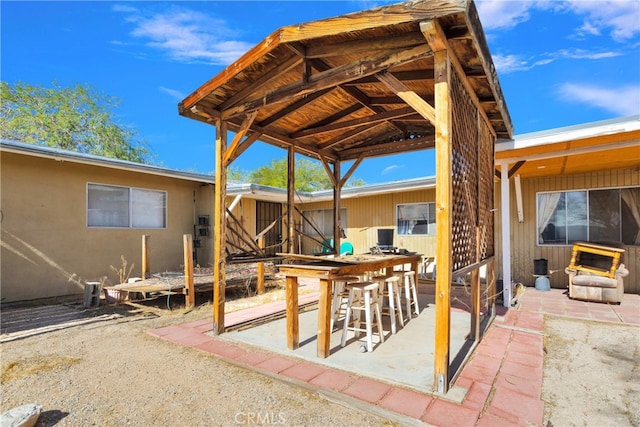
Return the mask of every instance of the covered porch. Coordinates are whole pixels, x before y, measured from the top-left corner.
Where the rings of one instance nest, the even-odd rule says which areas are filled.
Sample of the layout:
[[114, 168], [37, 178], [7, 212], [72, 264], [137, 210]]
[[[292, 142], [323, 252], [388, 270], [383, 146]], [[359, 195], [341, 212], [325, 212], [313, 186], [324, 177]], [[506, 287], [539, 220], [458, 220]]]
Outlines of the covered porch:
[[[437, 258], [438, 272], [434, 286], [433, 319], [418, 330], [413, 343], [433, 348], [432, 367], [433, 379], [423, 384], [445, 394], [456, 374], [457, 353], [452, 350], [452, 281], [469, 280], [471, 314], [468, 325], [471, 348], [479, 342], [488, 321], [495, 315], [494, 174], [494, 141], [512, 138], [512, 126], [474, 3], [469, 0], [450, 0], [442, 2], [412, 1], [279, 29], [179, 103], [179, 114], [216, 127], [216, 167], [213, 229], [214, 270], [213, 335], [225, 333], [225, 264], [230, 261], [227, 250], [226, 168], [252, 144], [258, 140], [286, 149], [288, 164], [287, 207], [283, 225], [284, 233], [283, 254], [295, 254], [296, 229], [295, 155], [305, 155], [321, 162], [333, 184], [333, 249], [340, 247], [340, 205], [342, 188], [364, 159], [420, 150], [436, 150], [436, 253], [422, 254]], [[324, 311], [331, 292], [331, 275], [321, 279], [320, 304]], [[298, 288], [292, 281], [287, 288], [287, 305], [293, 305]], [[486, 298], [482, 299], [480, 269], [486, 267]], [[290, 339], [289, 350], [300, 350], [302, 342]], [[299, 317], [290, 306], [289, 322], [297, 322]], [[283, 342], [290, 326], [281, 330]], [[236, 133], [229, 142], [229, 131]]]

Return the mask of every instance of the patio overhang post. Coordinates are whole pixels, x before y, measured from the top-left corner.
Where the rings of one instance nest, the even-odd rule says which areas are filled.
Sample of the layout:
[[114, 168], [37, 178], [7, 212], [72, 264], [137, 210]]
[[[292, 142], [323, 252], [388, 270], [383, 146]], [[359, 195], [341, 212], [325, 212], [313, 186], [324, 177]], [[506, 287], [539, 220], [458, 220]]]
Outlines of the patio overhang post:
[[226, 197], [226, 170], [225, 159], [227, 144], [227, 122], [222, 120], [218, 119], [215, 122], [216, 133], [215, 162], [215, 185], [214, 220], [213, 257], [214, 262], [213, 279], [213, 332], [215, 336], [223, 333], [225, 327], [224, 323], [226, 275], [226, 205], [225, 201]]
[[341, 190], [342, 186], [340, 178], [341, 173], [340, 168], [340, 162], [336, 161], [334, 164], [334, 169], [333, 173], [334, 179], [332, 179], [333, 183], [333, 190], [334, 208], [333, 212], [334, 224], [334, 229], [333, 233], [334, 237], [334, 248], [336, 255], [340, 255], [341, 234], [340, 217], [340, 208]]
[[[287, 345], [290, 350], [296, 350], [299, 346], [299, 322], [298, 318], [299, 310], [297, 302], [298, 300], [298, 288], [296, 279], [293, 277], [286, 277], [285, 288], [287, 305], [286, 304], [287, 320], [286, 327], [287, 341]], [[287, 253], [293, 253], [293, 240], [294, 227], [293, 219], [295, 186], [295, 151], [293, 146], [288, 147], [287, 168], [287, 211], [286, 215], [287, 227]]]
[[501, 178], [500, 182], [501, 186], [501, 218], [502, 248], [502, 261], [503, 283], [503, 307], [511, 307], [512, 292], [511, 285], [511, 259], [510, 236], [510, 195], [509, 172], [509, 162], [501, 162], [500, 165]]
[[450, 343], [450, 309], [451, 265], [450, 261], [452, 252], [452, 186], [451, 182], [452, 170], [452, 146], [451, 141], [452, 119], [452, 111], [449, 98], [451, 65], [447, 50], [437, 50], [434, 55], [435, 101], [436, 132], [435, 139], [436, 155], [436, 256], [438, 271], [436, 276], [435, 303], [436, 312], [435, 317], [434, 379], [434, 388], [440, 393], [446, 393], [449, 387]]
[[287, 234], [287, 253], [294, 253], [294, 240], [295, 227], [293, 215], [295, 204], [295, 150], [293, 145], [288, 147], [287, 168], [287, 212], [286, 216]]

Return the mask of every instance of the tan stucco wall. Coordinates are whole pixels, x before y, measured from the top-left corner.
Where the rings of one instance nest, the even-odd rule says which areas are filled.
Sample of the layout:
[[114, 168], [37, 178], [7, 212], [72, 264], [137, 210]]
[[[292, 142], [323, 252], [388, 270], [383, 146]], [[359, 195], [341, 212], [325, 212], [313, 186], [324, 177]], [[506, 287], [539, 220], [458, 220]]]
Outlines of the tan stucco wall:
[[[541, 246], [537, 244], [536, 211], [536, 193], [546, 191], [560, 191], [633, 186], [640, 186], [640, 172], [636, 169], [625, 169], [621, 170], [610, 170], [597, 173], [529, 179], [521, 180], [523, 204], [523, 223], [518, 222], [514, 182], [510, 181], [511, 247], [511, 267], [513, 280], [532, 287], [536, 279], [533, 275], [535, 259], [547, 258], [549, 270], [560, 270], [550, 276], [551, 287], [565, 289], [568, 285], [568, 276], [563, 272], [570, 262], [572, 245], [559, 245]], [[623, 261], [630, 273], [624, 280], [626, 293], [640, 293], [640, 246], [626, 246]], [[498, 258], [497, 269], [497, 277], [502, 278], [502, 263], [500, 215], [499, 209], [495, 214], [496, 226], [496, 235], [495, 239]], [[496, 183], [496, 206], [500, 206], [500, 182]]]
[[[107, 276], [114, 282], [117, 276], [109, 266], [120, 267], [121, 255], [135, 265], [131, 275], [140, 277], [142, 256], [141, 241], [144, 234], [151, 236], [149, 253], [151, 272], [180, 271], [183, 263], [183, 235], [193, 233], [195, 191], [195, 215], [208, 214], [213, 206], [213, 186], [185, 180], [95, 166], [3, 152], [1, 158], [1, 189], [0, 208], [2, 213], [1, 232], [1, 294], [3, 302], [83, 293], [82, 283]], [[86, 223], [86, 190], [88, 182], [167, 191], [168, 208], [166, 229], [119, 229], [87, 228]], [[200, 256], [210, 259], [210, 252], [205, 248]]]

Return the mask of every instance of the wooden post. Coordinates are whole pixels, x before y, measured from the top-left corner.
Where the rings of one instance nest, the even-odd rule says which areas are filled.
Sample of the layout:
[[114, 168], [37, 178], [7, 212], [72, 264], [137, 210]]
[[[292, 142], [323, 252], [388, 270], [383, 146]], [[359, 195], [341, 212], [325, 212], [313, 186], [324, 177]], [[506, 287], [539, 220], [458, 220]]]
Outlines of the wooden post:
[[320, 280], [320, 290], [318, 311], [317, 350], [317, 356], [321, 358], [325, 358], [329, 356], [330, 352], [331, 320], [332, 288], [333, 280], [322, 278]]
[[434, 55], [435, 98], [436, 116], [435, 136], [436, 154], [436, 235], [437, 241], [436, 256], [437, 268], [435, 296], [435, 339], [434, 362], [434, 389], [440, 393], [447, 393], [449, 386], [450, 340], [450, 299], [452, 242], [451, 238], [452, 224], [452, 145], [451, 141], [452, 119], [452, 114], [450, 102], [450, 81], [451, 64], [446, 50], [438, 50]]
[[142, 252], [141, 273], [141, 277], [146, 280], [150, 275], [149, 252], [149, 243], [150, 235], [142, 235]]
[[293, 212], [295, 204], [295, 151], [293, 146], [290, 146], [288, 150], [288, 168], [287, 175], [288, 179], [287, 184], [287, 213], [286, 217], [287, 227], [287, 253], [294, 253], [294, 231]]
[[[475, 268], [471, 273], [471, 318], [470, 335], [473, 337], [474, 341], [478, 341], [480, 337], [480, 281], [479, 268]], [[481, 234], [480, 227], [476, 227], [476, 262], [480, 261], [480, 243]]]
[[226, 205], [225, 201], [226, 197], [226, 167], [224, 161], [227, 144], [227, 125], [226, 121], [216, 120], [216, 134], [215, 183], [214, 224], [213, 249], [214, 250], [213, 293], [213, 334], [218, 335], [224, 333], [225, 290], [226, 284]]
[[193, 255], [193, 236], [190, 234], [184, 234], [183, 237], [184, 266], [185, 284], [186, 293], [185, 298], [185, 304], [187, 308], [193, 308], [195, 305], [194, 274]]
[[[257, 262], [257, 293], [260, 295], [264, 293], [265, 281], [265, 269], [264, 262]], [[258, 238], [258, 246], [260, 249], [264, 249], [264, 237], [263, 235]]]
[[299, 329], [298, 290], [297, 277], [292, 277], [286, 276], [286, 297], [287, 341], [288, 348], [292, 350], [299, 348]]
[[[333, 181], [334, 185], [333, 195], [334, 201], [333, 217], [334, 221], [334, 228], [333, 232], [334, 238], [334, 248], [336, 256], [340, 256], [340, 248], [342, 236], [341, 235], [340, 219], [341, 199], [341, 175], [340, 160], [335, 160], [333, 167], [333, 173], [334, 177]], [[329, 292], [332, 292], [331, 286], [334, 281], [329, 281]]]

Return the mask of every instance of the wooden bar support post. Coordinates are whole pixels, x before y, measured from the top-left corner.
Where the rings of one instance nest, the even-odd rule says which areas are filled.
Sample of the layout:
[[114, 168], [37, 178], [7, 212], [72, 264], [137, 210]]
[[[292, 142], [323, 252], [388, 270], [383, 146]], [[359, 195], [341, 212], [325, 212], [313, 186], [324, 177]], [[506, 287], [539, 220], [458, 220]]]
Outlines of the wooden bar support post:
[[184, 267], [185, 285], [186, 292], [185, 299], [185, 306], [192, 309], [195, 305], [194, 274], [193, 255], [193, 236], [190, 234], [183, 234]]
[[142, 251], [141, 274], [141, 278], [146, 279], [150, 277], [149, 251], [149, 243], [150, 235], [142, 235]]
[[[257, 264], [257, 291], [258, 295], [264, 294], [265, 289], [265, 267], [264, 262], [259, 261]], [[258, 245], [260, 249], [264, 249], [264, 236], [260, 236], [258, 239]]]
[[317, 337], [318, 341], [317, 356], [321, 358], [325, 358], [329, 356], [330, 352], [331, 321], [332, 285], [333, 281], [322, 278], [320, 281], [320, 290], [318, 312], [318, 326]]
[[286, 276], [286, 302], [287, 334], [287, 345], [289, 349], [294, 350], [299, 347], [299, 335], [298, 290], [298, 281], [297, 277]]

